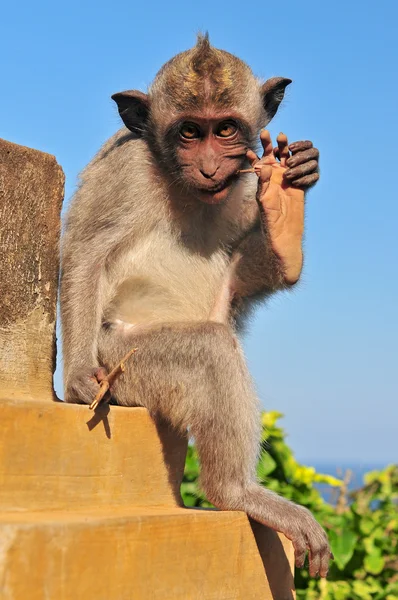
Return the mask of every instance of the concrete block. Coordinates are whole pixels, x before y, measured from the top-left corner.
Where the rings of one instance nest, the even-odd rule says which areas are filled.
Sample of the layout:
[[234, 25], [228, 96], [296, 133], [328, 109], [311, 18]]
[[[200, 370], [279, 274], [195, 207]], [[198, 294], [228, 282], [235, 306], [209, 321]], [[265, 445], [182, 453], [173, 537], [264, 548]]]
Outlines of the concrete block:
[[294, 599], [293, 580], [291, 568], [292, 555], [290, 546], [283, 547], [284, 542], [273, 532], [263, 527], [254, 536], [247, 518], [243, 513], [175, 508], [109, 508], [69, 512], [11, 513], [0, 516], [0, 585], [2, 600], [290, 600]]
[[0, 401], [1, 424], [0, 447], [0, 511], [60, 509], [69, 509], [97, 506], [175, 506], [181, 503], [179, 488], [183, 474], [187, 442], [186, 438], [178, 435], [165, 424], [155, 424], [145, 408], [102, 407], [94, 413], [85, 405], [71, 405], [58, 402]]
[[60, 214], [64, 187], [64, 174], [54, 157], [44, 153], [0, 140], [0, 382], [0, 398], [12, 398], [36, 400], [53, 400], [52, 376], [55, 366], [55, 326], [59, 255]]

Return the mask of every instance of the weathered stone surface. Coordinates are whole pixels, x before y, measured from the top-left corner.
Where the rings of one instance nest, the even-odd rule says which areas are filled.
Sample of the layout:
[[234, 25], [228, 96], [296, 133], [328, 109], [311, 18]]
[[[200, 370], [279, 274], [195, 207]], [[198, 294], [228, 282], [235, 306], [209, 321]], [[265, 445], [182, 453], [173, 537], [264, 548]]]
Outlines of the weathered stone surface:
[[123, 600], [178, 600], [294, 600], [292, 544], [271, 530], [250, 521], [242, 512], [182, 509], [179, 491], [186, 450], [186, 439], [178, 435], [164, 424], [156, 426], [145, 409], [105, 406], [93, 413], [86, 406], [57, 403], [4, 400], [0, 403], [2, 425], [0, 439], [0, 597], [5, 600], [44, 600], [48, 599]]
[[52, 378], [55, 360], [55, 324], [59, 258], [60, 212], [63, 198], [64, 178], [62, 170], [53, 156], [0, 140], [0, 398], [37, 399], [53, 399]]
[[72, 510], [85, 507], [150, 506], [175, 506], [182, 503], [179, 490], [184, 468], [187, 440], [177, 434], [165, 424], [155, 425], [145, 408], [102, 407], [94, 413], [85, 405], [75, 405], [58, 402], [36, 402], [13, 400], [1, 401], [0, 467], [0, 513], [14, 511], [56, 509]]
[[[5, 600], [295, 600], [292, 566], [292, 547], [274, 532], [263, 527], [262, 531], [269, 534], [259, 543], [257, 534], [255, 539], [246, 515], [239, 512], [225, 512], [176, 508], [143, 508], [113, 507], [109, 509], [78, 510], [61, 512], [19, 513], [0, 515], [0, 597]], [[265, 563], [258, 549], [261, 544], [272, 563], [272, 571], [264, 570]]]
[[250, 521], [244, 513], [182, 508], [179, 492], [186, 450], [186, 440], [164, 424], [156, 426], [145, 408], [103, 407], [94, 413], [85, 406], [58, 403], [3, 400], [1, 404], [0, 467], [0, 598], [6, 600], [70, 600], [80, 598], [87, 600], [178, 600], [294, 600], [292, 544], [271, 530]]

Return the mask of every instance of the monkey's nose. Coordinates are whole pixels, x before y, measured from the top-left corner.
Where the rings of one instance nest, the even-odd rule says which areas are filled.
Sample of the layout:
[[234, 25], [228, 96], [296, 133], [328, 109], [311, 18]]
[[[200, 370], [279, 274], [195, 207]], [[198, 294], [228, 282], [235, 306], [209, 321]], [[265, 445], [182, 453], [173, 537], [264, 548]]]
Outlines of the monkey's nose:
[[211, 179], [216, 173], [218, 169], [218, 167], [214, 167], [216, 168], [200, 169], [199, 169], [202, 175], [207, 179]]

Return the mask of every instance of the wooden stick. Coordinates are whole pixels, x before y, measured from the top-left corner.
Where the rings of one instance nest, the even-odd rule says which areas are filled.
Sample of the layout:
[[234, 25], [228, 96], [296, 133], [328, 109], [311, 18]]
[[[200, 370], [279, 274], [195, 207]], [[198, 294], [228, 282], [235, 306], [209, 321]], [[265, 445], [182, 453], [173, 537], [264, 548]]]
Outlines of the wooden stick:
[[122, 359], [120, 363], [115, 367], [112, 370], [100, 383], [100, 388], [93, 401], [89, 406], [90, 410], [96, 409], [101, 402], [102, 402], [110, 387], [114, 382], [125, 370], [125, 363], [139, 348], [134, 348], [127, 353]]
[[249, 169], [245, 169], [239, 170], [235, 173], [239, 174], [250, 173], [254, 173], [256, 172], [254, 168], [247, 168]]

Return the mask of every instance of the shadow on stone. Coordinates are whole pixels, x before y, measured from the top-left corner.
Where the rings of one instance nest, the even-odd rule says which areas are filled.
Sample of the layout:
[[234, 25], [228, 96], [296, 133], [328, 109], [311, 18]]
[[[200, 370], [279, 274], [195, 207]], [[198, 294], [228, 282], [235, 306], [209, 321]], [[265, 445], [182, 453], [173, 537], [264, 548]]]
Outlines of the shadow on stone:
[[178, 506], [184, 506], [180, 491], [184, 470], [188, 441], [187, 436], [182, 434], [174, 429], [167, 420], [157, 417], [154, 421], [162, 447], [162, 451], [167, 471], [169, 483]]
[[111, 439], [111, 431], [108, 416], [110, 409], [109, 404], [105, 403], [100, 405], [96, 408], [92, 417], [87, 423], [87, 426], [90, 432], [101, 422], [103, 423], [105, 433], [108, 439]]
[[249, 519], [256, 542], [268, 580], [273, 600], [294, 600], [294, 580], [287, 556], [281, 540], [275, 531], [254, 521]]

